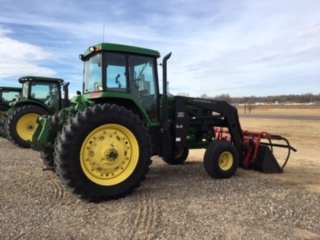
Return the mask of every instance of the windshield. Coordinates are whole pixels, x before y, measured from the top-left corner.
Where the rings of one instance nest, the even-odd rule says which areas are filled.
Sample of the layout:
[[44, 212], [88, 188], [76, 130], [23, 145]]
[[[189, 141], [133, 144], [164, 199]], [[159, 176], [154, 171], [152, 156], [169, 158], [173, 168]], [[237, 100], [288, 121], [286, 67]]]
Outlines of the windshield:
[[88, 92], [97, 91], [101, 91], [103, 90], [102, 85], [102, 67], [101, 69], [102, 63], [102, 57], [101, 53], [99, 53], [92, 57], [88, 60], [84, 62], [84, 93]]
[[2, 93], [2, 97], [1, 95], [2, 99], [1, 100], [5, 102], [9, 102], [7, 103], [14, 101], [14, 100], [18, 100], [20, 96], [20, 93], [17, 91], [4, 90]]
[[53, 99], [55, 98], [59, 99], [59, 96], [58, 87], [57, 83], [39, 82], [29, 82], [31, 83], [31, 87], [30, 98], [40, 100], [40, 101], [45, 102], [49, 99]]
[[107, 58], [106, 71], [106, 77], [107, 81], [106, 86], [108, 89], [108, 91], [126, 91], [127, 85], [126, 64], [126, 55], [125, 55], [121, 53], [107, 53], [106, 60]]

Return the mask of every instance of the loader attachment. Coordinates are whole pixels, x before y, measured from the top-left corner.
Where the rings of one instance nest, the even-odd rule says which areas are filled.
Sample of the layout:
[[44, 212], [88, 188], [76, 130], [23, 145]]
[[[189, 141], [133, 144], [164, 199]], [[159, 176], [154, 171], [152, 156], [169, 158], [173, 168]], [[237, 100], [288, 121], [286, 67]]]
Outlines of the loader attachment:
[[269, 148], [269, 147], [261, 145], [259, 148], [258, 153], [257, 160], [252, 162], [251, 165], [252, 169], [263, 172], [264, 173], [283, 173], [283, 168], [281, 167], [280, 166], [275, 157]]
[[[278, 135], [272, 135], [268, 133], [264, 132], [259, 132], [243, 131], [243, 149], [242, 160], [239, 165], [245, 169], [252, 169], [266, 173], [283, 173], [283, 170], [289, 159], [291, 151], [298, 151], [290, 145], [289, 141], [285, 138]], [[232, 143], [233, 141], [227, 129], [219, 128], [215, 128], [216, 136], [216, 140], [226, 140]], [[287, 150], [281, 155], [282, 157], [283, 163], [280, 165], [274, 154], [274, 148], [281, 148]]]

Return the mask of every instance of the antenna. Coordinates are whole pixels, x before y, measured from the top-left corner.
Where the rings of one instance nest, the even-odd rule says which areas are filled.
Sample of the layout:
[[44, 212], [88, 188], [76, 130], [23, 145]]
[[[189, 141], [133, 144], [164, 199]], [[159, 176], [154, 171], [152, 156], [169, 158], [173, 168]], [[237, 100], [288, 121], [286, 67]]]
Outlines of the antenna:
[[44, 77], [41, 67], [39, 67], [38, 70], [39, 71], [41, 76]]
[[105, 23], [103, 23], [103, 31], [102, 42], [104, 42], [104, 38], [105, 30]]

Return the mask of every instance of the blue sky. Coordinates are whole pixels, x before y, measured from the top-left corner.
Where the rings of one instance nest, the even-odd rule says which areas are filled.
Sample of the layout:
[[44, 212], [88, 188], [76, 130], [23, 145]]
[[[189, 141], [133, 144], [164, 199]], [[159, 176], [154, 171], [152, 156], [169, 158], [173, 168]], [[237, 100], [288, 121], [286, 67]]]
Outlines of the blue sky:
[[48, 1], [40, 0], [27, 1], [23, 0], [0, 0], [0, 85], [19, 86], [16, 79], [25, 75], [36, 75], [62, 78], [70, 83], [70, 90], [72, 94], [82, 89], [82, 73], [83, 64], [78, 58], [89, 46], [103, 41], [144, 47], [158, 50], [162, 57], [172, 51], [172, 56], [168, 63], [168, 76], [170, 92], [177, 94], [182, 93], [197, 97], [202, 95], [213, 96], [228, 93], [231, 97], [252, 96], [263, 96], [283, 94], [302, 94], [307, 93], [320, 94], [320, 0], [219, 0], [211, 1], [197, 0], [129, 1], [119, 0], [115, 1], [107, 0], [52, 0]]

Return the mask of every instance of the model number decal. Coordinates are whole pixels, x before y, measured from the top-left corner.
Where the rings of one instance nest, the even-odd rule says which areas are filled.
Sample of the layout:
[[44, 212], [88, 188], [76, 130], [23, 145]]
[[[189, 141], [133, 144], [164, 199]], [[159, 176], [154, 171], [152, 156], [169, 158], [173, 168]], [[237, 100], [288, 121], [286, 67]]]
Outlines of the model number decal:
[[185, 117], [185, 113], [183, 112], [177, 112], [177, 117], [180, 118], [184, 118]]

